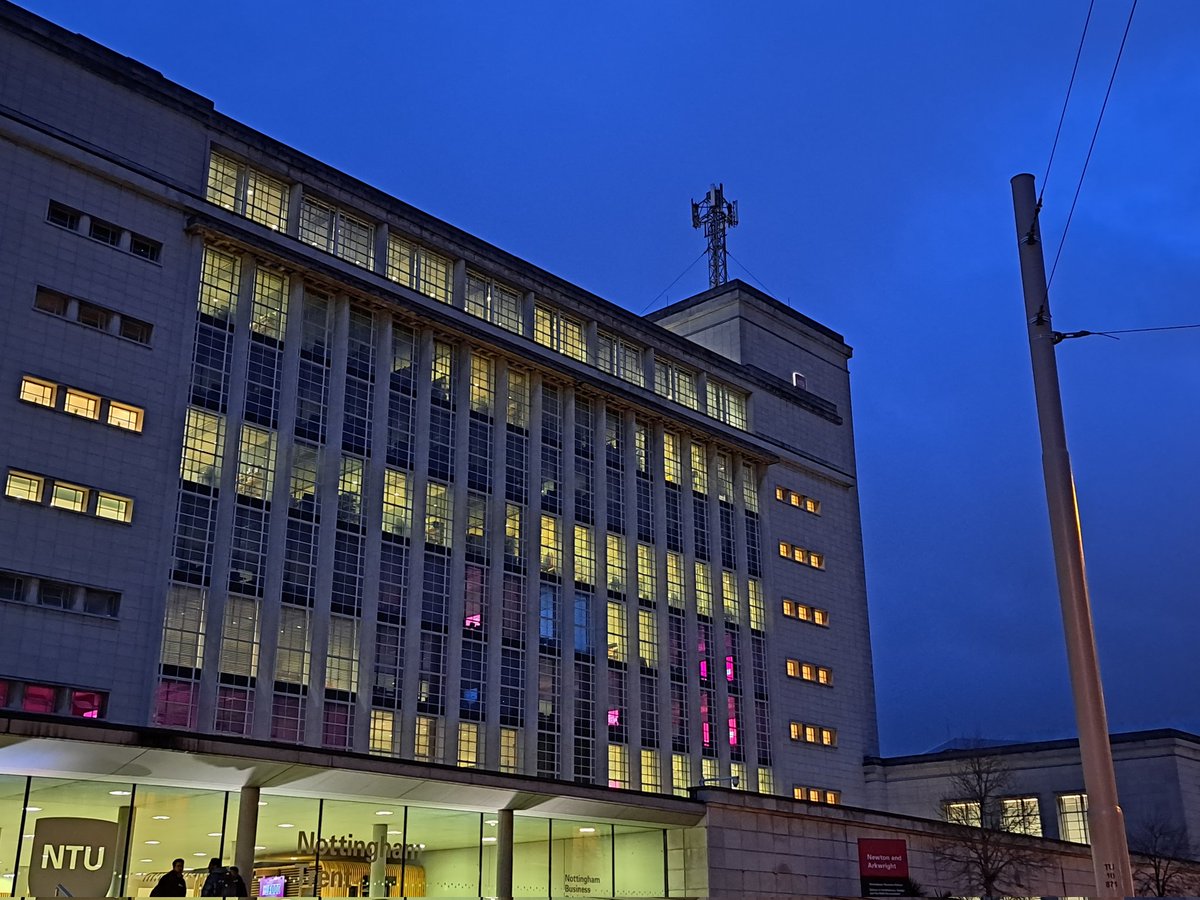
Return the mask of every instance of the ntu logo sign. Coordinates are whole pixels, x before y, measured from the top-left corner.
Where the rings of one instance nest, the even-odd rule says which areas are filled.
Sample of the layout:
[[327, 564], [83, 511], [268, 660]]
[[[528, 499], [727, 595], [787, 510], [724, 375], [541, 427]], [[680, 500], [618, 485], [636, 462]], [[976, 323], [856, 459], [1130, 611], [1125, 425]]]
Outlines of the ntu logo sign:
[[29, 875], [29, 893], [34, 896], [52, 896], [65, 894], [77, 897], [103, 897], [108, 893], [114, 870], [118, 830], [117, 823], [104, 820], [65, 818], [42, 818], [36, 821]]

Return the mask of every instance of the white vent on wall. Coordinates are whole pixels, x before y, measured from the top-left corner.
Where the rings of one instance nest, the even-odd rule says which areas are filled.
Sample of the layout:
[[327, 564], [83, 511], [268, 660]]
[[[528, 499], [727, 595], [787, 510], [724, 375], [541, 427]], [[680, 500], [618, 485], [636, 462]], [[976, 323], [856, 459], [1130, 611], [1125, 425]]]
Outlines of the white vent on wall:
[[807, 390], [807, 380], [805, 375], [800, 372], [792, 372], [792, 378], [793, 386], [802, 389]]

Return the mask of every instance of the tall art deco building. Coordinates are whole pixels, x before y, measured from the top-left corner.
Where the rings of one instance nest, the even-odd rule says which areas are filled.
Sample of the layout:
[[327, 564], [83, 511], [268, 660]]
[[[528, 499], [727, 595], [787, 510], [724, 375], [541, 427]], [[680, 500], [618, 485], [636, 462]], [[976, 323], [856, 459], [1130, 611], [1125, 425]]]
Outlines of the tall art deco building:
[[517, 776], [683, 797], [703, 782], [827, 803], [864, 803], [863, 756], [878, 754], [847, 366], [851, 351], [839, 334], [736, 280], [642, 318], [220, 114], [212, 103], [139, 64], [8, 5], [0, 7], [0, 235], [0, 406], [7, 424], [0, 448], [0, 703], [8, 710], [286, 745]]

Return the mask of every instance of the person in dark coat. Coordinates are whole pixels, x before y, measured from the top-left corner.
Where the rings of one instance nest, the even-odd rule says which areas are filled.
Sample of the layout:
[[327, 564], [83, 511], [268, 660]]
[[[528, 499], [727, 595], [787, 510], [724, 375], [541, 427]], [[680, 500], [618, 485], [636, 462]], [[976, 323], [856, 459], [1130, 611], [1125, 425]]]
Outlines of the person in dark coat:
[[235, 898], [244, 898], [249, 897], [249, 892], [245, 879], [240, 875], [237, 866], [229, 866], [225, 884], [225, 896]]
[[228, 876], [228, 870], [222, 865], [220, 858], [212, 858], [208, 866], [208, 874], [201, 888], [201, 896], [210, 897], [227, 897], [226, 886], [226, 880]]
[[183, 876], [185, 861], [181, 858], [176, 858], [172, 864], [172, 869], [163, 875], [152, 890], [149, 896], [156, 897], [177, 897], [188, 896], [188, 887]]

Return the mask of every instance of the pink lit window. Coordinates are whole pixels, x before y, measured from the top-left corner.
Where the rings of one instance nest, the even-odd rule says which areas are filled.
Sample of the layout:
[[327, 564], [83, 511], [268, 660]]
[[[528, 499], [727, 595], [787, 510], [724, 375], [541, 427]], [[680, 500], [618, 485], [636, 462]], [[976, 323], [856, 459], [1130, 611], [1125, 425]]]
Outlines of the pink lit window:
[[735, 678], [734, 656], [730, 655], [725, 658], [726, 677], [728, 682], [733, 682]]
[[196, 719], [197, 686], [194, 682], [164, 679], [159, 684], [156, 699], [154, 725], [173, 727], [194, 728]]
[[703, 744], [706, 748], [712, 746], [711, 726], [709, 722], [704, 722], [702, 725], [702, 732]]
[[700, 676], [702, 680], [707, 680], [708, 676], [708, 665], [707, 661], [702, 659], [699, 664], [699, 668]]
[[45, 685], [27, 684], [24, 691], [24, 695], [21, 707], [23, 711], [37, 713], [53, 713], [55, 709], [55, 688]]
[[607, 718], [609, 726], [619, 726], [621, 723], [621, 718], [620, 709], [616, 708], [609, 708]]
[[99, 718], [103, 716], [105, 696], [102, 692], [76, 690], [71, 690], [71, 715], [76, 717]]
[[728, 717], [729, 739], [730, 746], [736, 747], [739, 742], [739, 733], [737, 711], [737, 700], [733, 697], [728, 697]]
[[469, 628], [478, 629], [482, 627], [482, 618], [481, 614], [477, 613], [476, 614], [466, 615], [464, 619], [464, 627]]
[[6, 680], [0, 680], [0, 708], [6, 707], [8, 703], [10, 687], [10, 683]]

